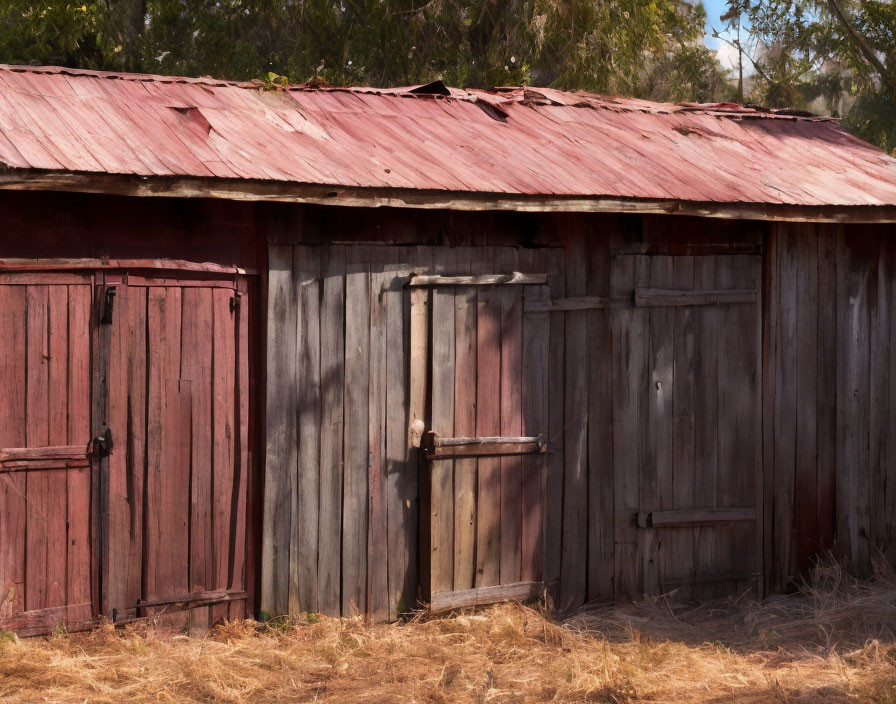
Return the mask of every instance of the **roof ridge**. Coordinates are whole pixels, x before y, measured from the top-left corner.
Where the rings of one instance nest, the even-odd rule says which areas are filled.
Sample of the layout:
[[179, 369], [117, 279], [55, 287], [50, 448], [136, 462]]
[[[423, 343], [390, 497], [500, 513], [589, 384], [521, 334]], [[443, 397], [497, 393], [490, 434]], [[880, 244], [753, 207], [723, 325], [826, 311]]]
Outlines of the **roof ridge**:
[[[770, 109], [758, 105], [727, 102], [711, 103], [683, 102], [672, 103], [629, 97], [598, 94], [578, 89], [568, 91], [555, 88], [534, 86], [500, 86], [489, 89], [463, 89], [444, 86], [440, 80], [429, 84], [391, 87], [359, 86], [331, 86], [314, 83], [295, 83], [274, 89], [292, 92], [339, 92], [369, 94], [393, 97], [410, 97], [430, 99], [455, 99], [475, 102], [482, 100], [499, 109], [501, 105], [515, 103], [545, 106], [555, 106], [611, 110], [618, 112], [638, 112], [652, 114], [692, 113], [755, 119], [779, 119], [839, 122], [837, 118], [814, 115], [808, 112], [790, 109]], [[260, 80], [240, 81], [213, 78], [209, 76], [195, 77], [82, 69], [51, 65], [34, 65], [0, 64], [0, 71], [100, 78], [116, 80], [170, 84], [187, 84], [260, 90], [265, 86]], [[427, 93], [418, 89], [440, 84], [445, 89]]]

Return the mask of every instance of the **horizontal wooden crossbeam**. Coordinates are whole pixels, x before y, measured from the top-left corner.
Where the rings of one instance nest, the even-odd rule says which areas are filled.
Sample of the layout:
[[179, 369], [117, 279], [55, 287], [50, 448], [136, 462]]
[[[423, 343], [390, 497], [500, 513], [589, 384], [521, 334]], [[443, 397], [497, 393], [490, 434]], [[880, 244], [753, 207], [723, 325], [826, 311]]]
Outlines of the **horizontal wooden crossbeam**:
[[524, 305], [524, 312], [556, 312], [575, 311], [606, 308], [613, 308], [632, 307], [632, 296], [621, 296], [619, 297], [568, 297], [564, 298], [525, 300]]
[[192, 593], [152, 599], [140, 599], [137, 604], [138, 608], [161, 607], [166, 607], [170, 609], [183, 608], [193, 608], [232, 601], [247, 599], [247, 593], [242, 590], [230, 590], [222, 589], [218, 590], [193, 592]]
[[437, 433], [431, 432], [424, 437], [423, 448], [427, 458], [433, 460], [483, 456], [533, 454], [546, 452], [547, 444], [544, 436], [530, 437], [498, 437], [440, 438]]
[[704, 291], [636, 288], [633, 295], [610, 297], [571, 297], [548, 299], [528, 299], [524, 301], [524, 311], [528, 313], [541, 312], [564, 312], [613, 308], [650, 307], [678, 307], [707, 305], [750, 304], [758, 301], [758, 293], [755, 289], [737, 290], [712, 290]]
[[519, 285], [543, 285], [547, 283], [547, 274], [528, 274], [517, 272], [507, 274], [491, 274], [475, 276], [458, 276], [418, 275], [412, 276], [408, 285], [412, 287], [455, 286]]
[[702, 508], [644, 512], [639, 512], [637, 518], [639, 527], [682, 527], [752, 521], [756, 520], [756, 507], [734, 507], [732, 508]]
[[719, 290], [697, 291], [659, 289], [652, 288], [636, 288], [634, 300], [636, 307], [656, 307], [743, 304], [751, 304], [757, 301], [758, 295], [756, 289], [740, 290]]
[[518, 601], [523, 602], [539, 598], [543, 593], [545, 586], [542, 582], [521, 582], [511, 584], [476, 588], [472, 589], [437, 593], [433, 594], [431, 598], [430, 610], [435, 613], [460, 608], [498, 603], [505, 601]]
[[85, 444], [76, 446], [55, 446], [32, 448], [10, 448], [0, 449], [0, 472], [45, 470], [60, 469], [73, 469], [89, 467], [89, 459]]

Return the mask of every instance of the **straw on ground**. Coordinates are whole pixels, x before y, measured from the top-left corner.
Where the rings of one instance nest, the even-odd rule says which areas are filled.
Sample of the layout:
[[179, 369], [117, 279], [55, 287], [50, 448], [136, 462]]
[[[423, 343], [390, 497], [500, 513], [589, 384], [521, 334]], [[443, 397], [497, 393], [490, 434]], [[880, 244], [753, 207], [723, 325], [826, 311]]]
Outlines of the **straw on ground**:
[[219, 627], [202, 640], [167, 634], [148, 626], [26, 640], [0, 639], [0, 702], [284, 702], [329, 701], [386, 702], [858, 702], [896, 704], [896, 582], [887, 574], [871, 582], [848, 581], [836, 567], [827, 567], [798, 594], [771, 599], [761, 606], [744, 599], [716, 601], [693, 608], [666, 598], [629, 605], [585, 609], [560, 622], [519, 604], [437, 618], [419, 617], [405, 624], [368, 626], [361, 620], [316, 619], [272, 627], [246, 621]]

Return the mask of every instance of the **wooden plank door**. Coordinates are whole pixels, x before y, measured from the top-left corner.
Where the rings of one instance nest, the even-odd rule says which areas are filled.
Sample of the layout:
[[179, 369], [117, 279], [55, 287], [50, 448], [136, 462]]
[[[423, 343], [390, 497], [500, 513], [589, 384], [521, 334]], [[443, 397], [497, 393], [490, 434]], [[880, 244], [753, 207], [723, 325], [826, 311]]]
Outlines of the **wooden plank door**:
[[631, 544], [636, 550], [617, 550], [616, 579], [619, 593], [665, 593], [678, 589], [694, 597], [760, 589], [761, 463], [761, 257], [750, 255], [706, 256], [664, 256], [622, 255], [613, 258], [611, 275], [614, 296], [631, 296], [635, 306], [613, 310], [615, 400], [614, 405], [614, 448], [617, 471], [617, 545]]
[[116, 289], [109, 339], [107, 412], [113, 443], [108, 467], [106, 545], [102, 575], [104, 614], [114, 620], [171, 613], [168, 622], [200, 631], [219, 620], [245, 616], [246, 584], [248, 453], [248, 323], [245, 282], [232, 278], [161, 278], [126, 274], [105, 282]]
[[[435, 263], [436, 275], [412, 279], [411, 354], [419, 354], [420, 316], [414, 312], [424, 306], [429, 310], [428, 418], [424, 452], [429, 463], [428, 503], [429, 589], [433, 610], [539, 596], [543, 588], [544, 521], [546, 466], [548, 342], [547, 313], [524, 313], [524, 299], [547, 298], [546, 259], [539, 250], [520, 251], [513, 248], [438, 250]], [[412, 405], [416, 383], [412, 377]], [[537, 272], [520, 276], [519, 271]]]
[[92, 618], [90, 519], [91, 481], [88, 448], [90, 436], [91, 277], [87, 274], [0, 274], [0, 455], [0, 627], [26, 635], [48, 632], [58, 625], [74, 627]]

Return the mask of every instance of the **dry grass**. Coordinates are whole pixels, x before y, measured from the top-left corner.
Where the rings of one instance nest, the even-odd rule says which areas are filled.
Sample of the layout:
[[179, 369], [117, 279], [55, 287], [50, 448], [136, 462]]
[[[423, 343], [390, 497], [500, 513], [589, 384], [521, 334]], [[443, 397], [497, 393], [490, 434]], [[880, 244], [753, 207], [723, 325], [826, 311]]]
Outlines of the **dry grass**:
[[149, 627], [55, 636], [18, 642], [0, 638], [0, 702], [301, 702], [306, 701], [419, 702], [863, 702], [896, 704], [896, 582], [887, 574], [870, 583], [846, 580], [836, 568], [825, 568], [801, 594], [769, 600], [763, 605], [729, 600], [692, 608], [663, 599], [631, 605], [582, 610], [560, 624], [525, 606], [508, 605], [441, 618], [420, 618], [402, 625], [367, 626], [360, 620], [325, 619], [270, 628], [251, 622], [228, 624], [201, 640], [162, 634]]

